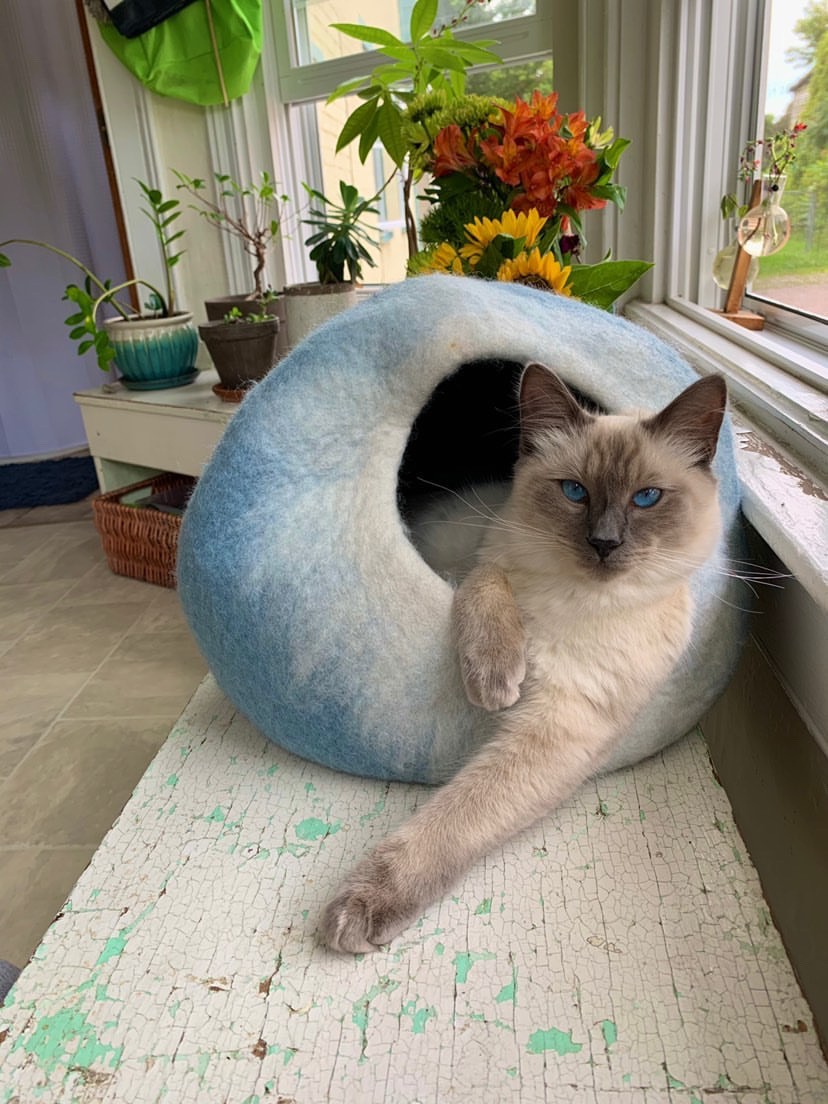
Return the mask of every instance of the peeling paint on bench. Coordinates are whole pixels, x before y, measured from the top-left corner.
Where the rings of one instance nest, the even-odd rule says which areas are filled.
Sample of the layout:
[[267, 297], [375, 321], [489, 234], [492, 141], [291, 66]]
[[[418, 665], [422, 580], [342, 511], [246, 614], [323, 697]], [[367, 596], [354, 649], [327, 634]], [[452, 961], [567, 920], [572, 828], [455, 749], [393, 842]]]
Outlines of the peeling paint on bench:
[[290, 756], [261, 739], [207, 679], [172, 732], [0, 1012], [0, 1104], [174, 1101], [178, 1104], [275, 1104], [547, 1101], [570, 1104], [826, 1104], [828, 1076], [812, 1023], [723, 793], [715, 781], [698, 733], [644, 764], [587, 785], [560, 810], [479, 864], [452, 894], [383, 952], [352, 958], [331, 955], [315, 941], [316, 918], [346, 867], [413, 809], [428, 791], [338, 775]]

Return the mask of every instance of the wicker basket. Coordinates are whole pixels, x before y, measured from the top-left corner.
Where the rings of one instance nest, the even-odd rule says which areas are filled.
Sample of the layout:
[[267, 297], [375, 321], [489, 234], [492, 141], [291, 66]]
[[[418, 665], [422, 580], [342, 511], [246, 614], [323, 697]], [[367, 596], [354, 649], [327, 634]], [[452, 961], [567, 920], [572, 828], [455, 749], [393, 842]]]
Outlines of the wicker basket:
[[101, 495], [93, 501], [94, 519], [110, 569], [116, 573], [174, 589], [178, 537], [181, 525], [181, 516], [133, 505], [125, 505], [122, 500], [145, 487], [153, 494], [194, 487], [197, 480], [188, 476], [169, 474], [163, 474]]

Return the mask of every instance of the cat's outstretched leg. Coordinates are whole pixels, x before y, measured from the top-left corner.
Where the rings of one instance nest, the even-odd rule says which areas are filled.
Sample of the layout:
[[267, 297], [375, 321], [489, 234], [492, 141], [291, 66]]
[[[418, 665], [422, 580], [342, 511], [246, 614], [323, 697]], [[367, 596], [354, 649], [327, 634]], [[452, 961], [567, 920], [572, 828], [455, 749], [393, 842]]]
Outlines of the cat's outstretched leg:
[[526, 673], [526, 635], [508, 578], [502, 570], [493, 564], [482, 564], [471, 571], [455, 593], [453, 615], [462, 675], [467, 696], [472, 703], [492, 712], [517, 703]]
[[475, 861], [555, 807], [600, 766], [613, 743], [616, 730], [604, 713], [576, 700], [561, 703], [554, 720], [549, 714], [547, 701], [532, 701], [532, 693], [525, 693], [519, 704], [504, 716], [498, 734], [458, 774], [407, 821], [376, 848], [348, 876], [324, 913], [321, 931], [324, 942], [334, 950], [349, 952], [371, 951], [384, 944], [415, 920], [429, 904], [443, 896]]

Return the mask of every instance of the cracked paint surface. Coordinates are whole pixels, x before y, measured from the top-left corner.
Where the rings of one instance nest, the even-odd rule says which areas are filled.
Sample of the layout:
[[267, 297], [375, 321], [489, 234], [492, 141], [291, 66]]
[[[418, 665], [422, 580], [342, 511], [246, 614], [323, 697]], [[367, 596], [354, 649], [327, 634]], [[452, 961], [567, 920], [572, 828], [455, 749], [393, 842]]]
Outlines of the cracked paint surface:
[[702, 741], [694, 736], [644, 764], [586, 785], [565, 806], [478, 864], [455, 890], [387, 948], [371, 956], [334, 956], [319, 946], [314, 931], [321, 909], [346, 868], [425, 798], [427, 790], [342, 776], [292, 757], [262, 740], [207, 680], [159, 753], [0, 1012], [0, 1104], [52, 1100], [76, 1104], [201, 1104], [281, 1101], [285, 1104], [544, 1101], [573, 1104], [826, 1104], [828, 1069], [723, 791], [714, 783]]

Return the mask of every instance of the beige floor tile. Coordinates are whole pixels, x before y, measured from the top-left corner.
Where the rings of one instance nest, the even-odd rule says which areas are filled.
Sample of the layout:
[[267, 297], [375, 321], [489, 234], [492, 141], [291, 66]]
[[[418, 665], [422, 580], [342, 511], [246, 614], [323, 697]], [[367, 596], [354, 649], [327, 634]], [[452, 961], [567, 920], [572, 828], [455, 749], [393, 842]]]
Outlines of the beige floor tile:
[[37, 742], [50, 724], [82, 686], [88, 677], [86, 674], [51, 674], [47, 675], [0, 675], [0, 779], [6, 778]]
[[22, 968], [35, 950], [47, 929], [68, 898], [75, 883], [91, 859], [95, 849], [89, 847], [56, 849], [31, 847], [18, 850], [0, 850], [0, 956]]
[[152, 758], [170, 731], [177, 714], [169, 717], [112, 719], [97, 721], [57, 721], [6, 780], [0, 784], [0, 839], [4, 844], [96, 846], [117, 817]]
[[106, 562], [102, 560], [94, 565], [83, 577], [71, 584], [61, 602], [62, 605], [74, 605], [129, 601], [141, 602], [148, 605], [153, 602], [160, 588], [150, 583], [113, 573]]
[[71, 588], [72, 584], [64, 580], [55, 580], [50, 582], [35, 584], [5, 584], [0, 581], [0, 638], [13, 640], [33, 626], [46, 610], [55, 605]]
[[178, 716], [207, 672], [207, 667], [188, 631], [147, 633], [134, 631], [127, 635], [67, 709], [65, 717], [125, 717]]
[[76, 580], [84, 576], [94, 564], [104, 558], [97, 533], [87, 523], [82, 523], [83, 533], [67, 532], [72, 526], [31, 527], [24, 530], [0, 530], [0, 543], [5, 533], [48, 533], [49, 537], [34, 548], [27, 556], [5, 571], [0, 580], [5, 583], [37, 583], [59, 579]]
[[93, 495], [74, 503], [60, 505], [36, 507], [28, 510], [23, 521], [26, 526], [62, 523], [73, 521], [91, 521], [93, 516], [92, 503]]
[[0, 528], [0, 573], [4, 576], [14, 569], [19, 569], [26, 560], [51, 540], [54, 535], [54, 531], [47, 531], [34, 527]]
[[153, 632], [188, 631], [186, 620], [177, 591], [164, 588], [155, 588], [157, 594], [151, 601], [131, 632]]
[[0, 658], [0, 674], [92, 673], [144, 611], [141, 603], [130, 602], [57, 607], [43, 614], [34, 627], [24, 634], [16, 644]]
[[22, 524], [25, 516], [31, 512], [27, 507], [22, 509], [10, 509], [0, 511], [0, 528]]

